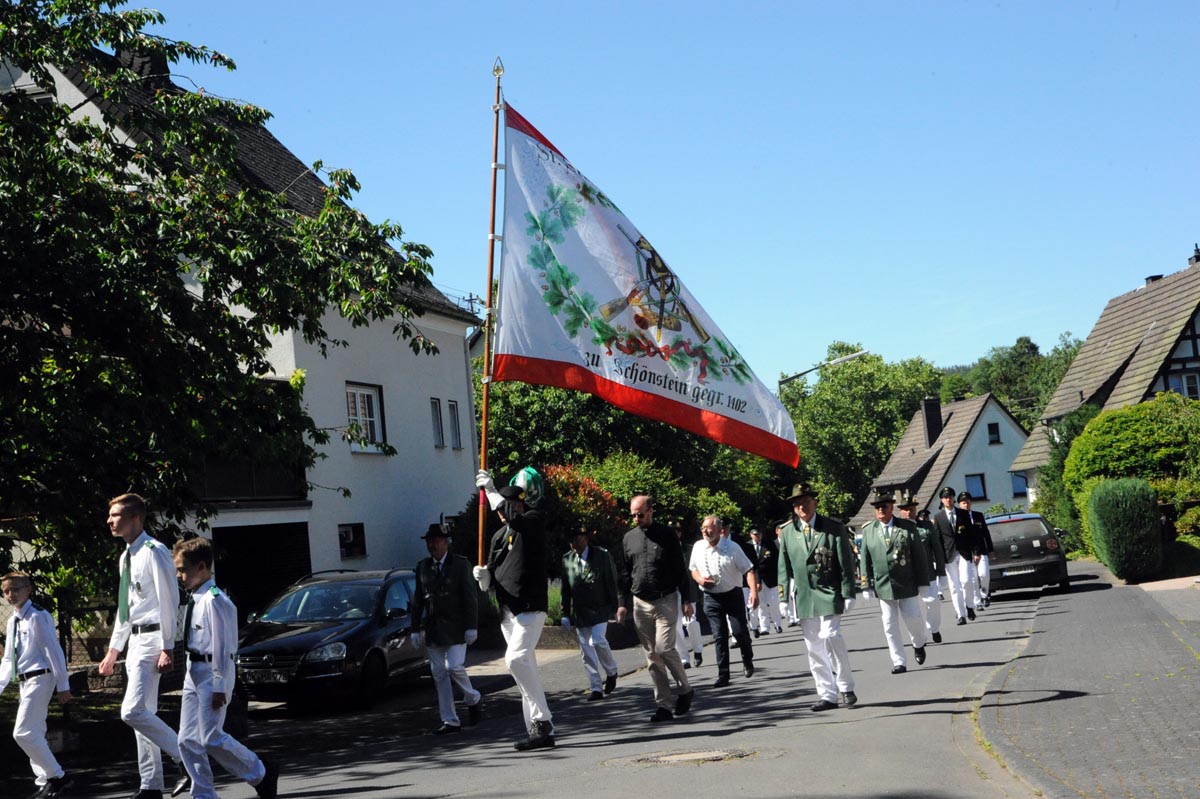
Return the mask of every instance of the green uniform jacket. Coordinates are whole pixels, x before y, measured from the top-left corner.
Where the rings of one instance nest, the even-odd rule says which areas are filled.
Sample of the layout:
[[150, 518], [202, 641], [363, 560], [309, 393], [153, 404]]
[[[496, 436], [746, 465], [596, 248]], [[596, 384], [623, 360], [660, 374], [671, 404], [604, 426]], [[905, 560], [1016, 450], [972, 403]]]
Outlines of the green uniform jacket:
[[945, 564], [946, 560], [941, 537], [931, 522], [916, 522], [921, 539], [925, 546], [933, 574], [940, 578], [946, 576]]
[[437, 574], [432, 556], [421, 560], [416, 567], [416, 584], [413, 607], [415, 629], [422, 632], [428, 645], [445, 647], [465, 643], [465, 630], [478, 628], [478, 588], [473, 576], [470, 562], [464, 557], [448, 553], [444, 561], [445, 567], [442, 574]]
[[880, 599], [894, 600], [915, 597], [923, 587], [927, 588], [932, 580], [932, 574], [926, 549], [921, 540], [919, 528], [911, 521], [894, 518], [891, 536], [885, 539], [883, 524], [877, 520], [870, 522], [861, 529], [862, 541], [860, 545], [860, 569], [867, 582], [867, 587], [875, 592]]
[[588, 560], [584, 562], [572, 548], [563, 557], [562, 612], [576, 627], [588, 627], [610, 620], [615, 614], [619, 605], [615, 565], [610, 554], [602, 547], [589, 545], [587, 549]]
[[795, 580], [791, 600], [798, 618], [812, 618], [843, 613], [846, 599], [855, 595], [854, 560], [848, 537], [843, 526], [832, 519], [819, 515], [814, 516], [812, 532], [806, 534], [800, 530], [798, 516], [794, 518], [780, 530], [778, 575], [781, 586], [789, 579]]

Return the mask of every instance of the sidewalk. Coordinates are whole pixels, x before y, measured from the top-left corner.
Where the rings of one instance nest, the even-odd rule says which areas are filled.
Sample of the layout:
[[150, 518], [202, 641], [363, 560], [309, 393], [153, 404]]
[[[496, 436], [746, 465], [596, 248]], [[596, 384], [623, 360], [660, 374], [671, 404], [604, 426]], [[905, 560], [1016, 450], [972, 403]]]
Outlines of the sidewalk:
[[981, 701], [978, 723], [985, 739], [1014, 773], [1048, 797], [1195, 797], [1200, 783], [1200, 586], [1191, 578], [1134, 586], [1122, 585], [1104, 566], [1093, 562], [1072, 562], [1072, 593], [1042, 596], [1026, 648], [1018, 658], [996, 670]]

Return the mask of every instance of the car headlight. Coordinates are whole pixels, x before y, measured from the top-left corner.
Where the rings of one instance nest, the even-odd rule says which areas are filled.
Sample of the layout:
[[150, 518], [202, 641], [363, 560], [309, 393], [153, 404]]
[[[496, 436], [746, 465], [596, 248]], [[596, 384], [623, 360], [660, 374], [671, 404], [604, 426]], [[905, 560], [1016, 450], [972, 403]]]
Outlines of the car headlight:
[[316, 662], [321, 662], [345, 659], [347, 652], [347, 648], [344, 642], [336, 642], [319, 647], [308, 652], [304, 657], [305, 661]]

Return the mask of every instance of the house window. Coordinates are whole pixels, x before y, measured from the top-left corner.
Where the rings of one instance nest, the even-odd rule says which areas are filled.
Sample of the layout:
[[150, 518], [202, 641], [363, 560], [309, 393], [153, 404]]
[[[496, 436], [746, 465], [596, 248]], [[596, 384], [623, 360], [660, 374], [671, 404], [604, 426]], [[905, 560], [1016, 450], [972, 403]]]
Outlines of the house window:
[[338, 532], [339, 546], [342, 559], [355, 558], [361, 558], [366, 556], [365, 535], [364, 525], [360, 523], [338, 524]]
[[987, 425], [988, 441], [989, 445], [1001, 444], [999, 424], [997, 423], [988, 423]]
[[449, 427], [451, 447], [456, 450], [462, 449], [459, 414], [457, 401], [451, 400], [447, 402], [449, 417]]
[[434, 444], [435, 448], [444, 448], [445, 444], [441, 405], [440, 399], [436, 398], [431, 398], [431, 410], [433, 434]]
[[965, 476], [966, 486], [966, 490], [972, 498], [972, 501], [987, 500], [985, 478], [983, 474], [969, 474]]
[[351, 442], [351, 450], [355, 452], [379, 452], [377, 444], [386, 443], [381, 387], [367, 384], [346, 383], [347, 416], [349, 425], [356, 425], [362, 440], [358, 442]]
[[1012, 493], [1014, 497], [1023, 497], [1027, 496], [1027, 480], [1024, 474], [1018, 473], [1012, 473]]
[[1191, 399], [1200, 399], [1200, 375], [1193, 373], [1178, 373], [1167, 375], [1168, 389]]

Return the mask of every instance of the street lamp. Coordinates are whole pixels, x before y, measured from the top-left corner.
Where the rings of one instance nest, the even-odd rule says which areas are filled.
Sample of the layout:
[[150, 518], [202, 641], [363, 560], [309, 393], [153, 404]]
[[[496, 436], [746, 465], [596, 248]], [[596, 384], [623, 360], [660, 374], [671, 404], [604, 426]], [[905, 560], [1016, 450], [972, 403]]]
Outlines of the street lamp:
[[778, 385], [780, 389], [785, 384], [793, 381], [805, 375], [824, 367], [829, 366], [837, 365], [869, 354], [869, 350], [864, 349], [850, 354], [833, 359], [792, 375], [783, 378], [778, 381]]

